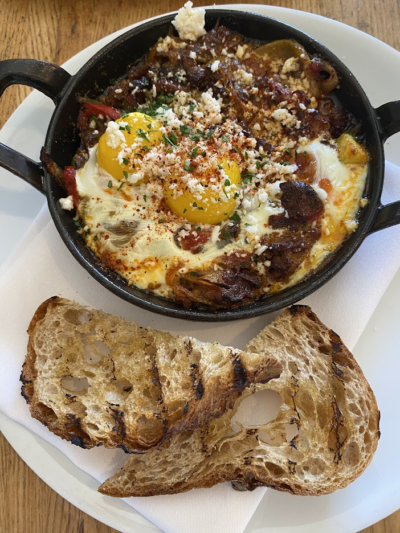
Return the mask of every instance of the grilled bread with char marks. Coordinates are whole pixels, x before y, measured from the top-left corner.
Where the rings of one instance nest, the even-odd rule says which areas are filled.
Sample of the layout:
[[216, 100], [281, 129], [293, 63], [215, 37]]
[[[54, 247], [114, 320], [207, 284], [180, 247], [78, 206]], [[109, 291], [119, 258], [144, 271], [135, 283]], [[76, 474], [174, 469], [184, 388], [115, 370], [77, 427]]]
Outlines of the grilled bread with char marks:
[[[101, 485], [99, 491], [104, 494], [117, 497], [144, 496], [179, 493], [195, 488], [210, 487], [221, 482], [230, 481], [237, 490], [252, 490], [258, 486], [266, 486], [297, 495], [323, 495], [345, 487], [360, 475], [371, 461], [379, 440], [379, 413], [374, 395], [358, 364], [337, 334], [323, 325], [307, 306], [294, 306], [288, 309], [247, 345], [246, 350], [264, 353], [266, 358], [275, 357], [282, 363], [283, 370], [279, 378], [266, 383], [255, 384], [244, 390], [232, 409], [198, 429], [175, 434], [160, 446], [141, 456], [131, 456], [120, 470]], [[259, 426], [233, 424], [233, 418], [242, 400], [252, 394], [266, 389], [274, 391], [280, 395], [282, 402], [274, 420]]]
[[275, 359], [226, 347], [219, 344], [202, 342], [190, 337], [177, 336], [147, 328], [97, 310], [89, 309], [78, 304], [55, 296], [44, 302], [37, 310], [28, 329], [29, 336], [28, 351], [21, 376], [23, 395], [27, 401], [32, 415], [57, 435], [83, 448], [103, 445], [109, 448], [121, 448], [128, 452], [144, 452], [178, 431], [191, 430], [203, 426], [213, 418], [220, 416], [230, 408], [242, 391], [252, 383], [263, 382], [279, 377], [282, 367]]

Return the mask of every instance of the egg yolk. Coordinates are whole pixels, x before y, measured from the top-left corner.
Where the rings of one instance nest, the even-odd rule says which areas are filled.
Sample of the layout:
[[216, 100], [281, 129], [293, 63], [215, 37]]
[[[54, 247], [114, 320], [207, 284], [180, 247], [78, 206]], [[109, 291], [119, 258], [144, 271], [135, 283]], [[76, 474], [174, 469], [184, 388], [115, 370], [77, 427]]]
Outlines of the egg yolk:
[[204, 175], [198, 178], [194, 172], [193, 178], [198, 180], [198, 187], [195, 182], [190, 185], [173, 177], [164, 181], [164, 194], [168, 205], [176, 214], [186, 219], [192, 223], [217, 224], [229, 218], [235, 209], [239, 193], [239, 189], [241, 182], [241, 175], [239, 167], [235, 161], [228, 161], [225, 157], [220, 163], [225, 175], [221, 177], [221, 172], [211, 170]]
[[137, 158], [137, 154], [144, 153], [145, 150], [160, 143], [162, 139], [162, 132], [160, 131], [161, 123], [155, 119], [143, 113], [135, 112], [124, 116], [118, 119], [114, 122], [108, 124], [107, 130], [99, 139], [97, 156], [99, 166], [107, 172], [117, 180], [121, 180], [127, 174], [138, 172], [140, 169], [131, 163], [131, 158]]

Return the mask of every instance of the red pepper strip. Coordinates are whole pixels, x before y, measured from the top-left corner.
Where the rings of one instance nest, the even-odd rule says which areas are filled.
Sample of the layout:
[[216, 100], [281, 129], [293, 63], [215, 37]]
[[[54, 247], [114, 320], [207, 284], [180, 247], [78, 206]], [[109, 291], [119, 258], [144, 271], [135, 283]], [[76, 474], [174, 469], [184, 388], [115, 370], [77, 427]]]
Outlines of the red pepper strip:
[[76, 177], [76, 169], [71, 166], [66, 166], [64, 169], [63, 176], [67, 189], [68, 195], [71, 195], [73, 198], [73, 203], [75, 208], [77, 208], [79, 201], [79, 197], [77, 189], [75, 175]]
[[99, 104], [94, 104], [84, 103], [81, 108], [78, 121], [78, 126], [81, 131], [83, 130], [89, 118], [89, 117], [93, 115], [97, 117], [100, 115], [106, 116], [115, 121], [123, 115], [123, 112], [113, 107], [105, 105]]

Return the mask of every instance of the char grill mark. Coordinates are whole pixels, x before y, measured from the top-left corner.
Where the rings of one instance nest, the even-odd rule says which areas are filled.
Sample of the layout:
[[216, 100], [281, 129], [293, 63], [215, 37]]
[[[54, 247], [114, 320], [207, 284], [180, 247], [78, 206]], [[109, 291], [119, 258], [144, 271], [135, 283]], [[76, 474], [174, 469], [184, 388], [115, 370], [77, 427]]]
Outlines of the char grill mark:
[[235, 390], [243, 390], [247, 383], [248, 382], [247, 373], [241, 361], [239, 353], [231, 352], [233, 368], [234, 386]]

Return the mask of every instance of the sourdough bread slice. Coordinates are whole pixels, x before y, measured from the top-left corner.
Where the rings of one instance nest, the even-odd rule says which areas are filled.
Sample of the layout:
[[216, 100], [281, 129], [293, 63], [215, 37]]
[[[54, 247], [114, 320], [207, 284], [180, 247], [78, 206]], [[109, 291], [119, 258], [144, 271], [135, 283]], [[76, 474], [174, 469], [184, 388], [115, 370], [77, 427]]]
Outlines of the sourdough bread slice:
[[[187, 491], [193, 488], [209, 487], [223, 481], [232, 481], [235, 489], [252, 490], [258, 486], [267, 486], [298, 495], [323, 495], [346, 486], [360, 475], [370, 462], [377, 447], [379, 436], [379, 413], [374, 395], [355, 359], [336, 334], [322, 324], [313, 312], [306, 306], [295, 306], [287, 310], [248, 344], [247, 350], [264, 353], [266, 358], [274, 356], [281, 362], [283, 369], [280, 378], [265, 384], [256, 384], [245, 390], [232, 409], [202, 428], [177, 434], [158, 447], [141, 456], [131, 456], [120, 470], [100, 486], [99, 491], [104, 494], [120, 497], [170, 494]], [[264, 389], [270, 389], [279, 393], [282, 403], [275, 419], [264, 425], [235, 427], [232, 418], [244, 397]]]
[[142, 452], [156, 445], [173, 433], [202, 426], [231, 407], [241, 391], [252, 383], [268, 381], [279, 376], [283, 367], [276, 360], [211, 343], [202, 342], [190, 337], [177, 336], [146, 328], [100, 311], [86, 308], [74, 302], [55, 297], [43, 303], [36, 312], [29, 327], [28, 353], [21, 373], [22, 393], [29, 405], [32, 416], [47, 426], [50, 431], [84, 448], [100, 445], [123, 448], [126, 452]]

